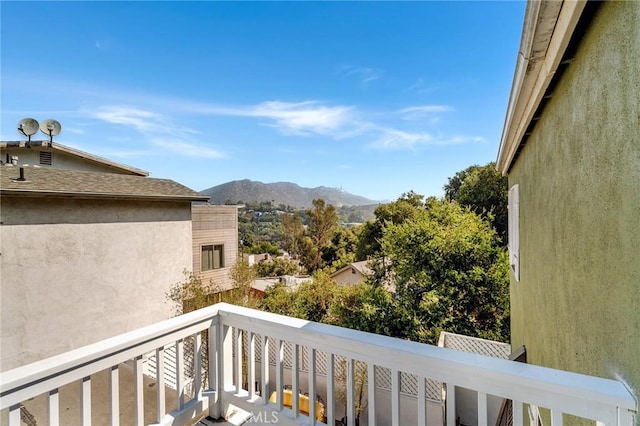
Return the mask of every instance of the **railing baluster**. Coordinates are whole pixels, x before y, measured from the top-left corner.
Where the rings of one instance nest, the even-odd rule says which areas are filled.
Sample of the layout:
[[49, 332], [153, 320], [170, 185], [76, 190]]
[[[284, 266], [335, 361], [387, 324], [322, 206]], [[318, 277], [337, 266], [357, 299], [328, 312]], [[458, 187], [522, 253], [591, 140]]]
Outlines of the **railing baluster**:
[[196, 333], [194, 340], [194, 397], [197, 398], [201, 395], [202, 391], [202, 333]]
[[209, 390], [214, 392], [213, 394], [209, 394], [209, 414], [212, 418], [216, 419], [220, 417], [220, 409], [219, 405], [220, 397], [220, 389], [221, 389], [219, 381], [220, 377], [219, 364], [219, 359], [220, 355], [218, 345], [220, 341], [218, 338], [218, 327], [222, 327], [217, 320], [208, 328], [208, 386]]
[[12, 426], [21, 426], [21, 404], [17, 404], [15, 405], [10, 407], [9, 410], [9, 425]]
[[335, 355], [332, 353], [327, 353], [327, 398], [326, 402], [327, 418], [327, 425], [335, 425], [335, 375], [334, 361]]
[[249, 332], [249, 341], [247, 365], [248, 371], [248, 387], [249, 395], [252, 400], [256, 398], [255, 379], [256, 376], [255, 371], [255, 357], [256, 353], [255, 348], [255, 335], [253, 332]]
[[392, 424], [394, 426], [400, 426], [400, 396], [401, 376], [401, 372], [395, 369], [392, 369], [392, 386], [391, 384], [392, 390], [391, 396]]
[[59, 425], [59, 389], [55, 389], [50, 391], [48, 400], [49, 404], [49, 426], [55, 426]]
[[455, 385], [450, 383], [446, 383], [446, 422], [447, 426], [456, 426], [456, 404], [455, 389]]
[[81, 425], [86, 426], [91, 425], [91, 381], [90, 377], [86, 377], [82, 379], [81, 390], [81, 403], [82, 407], [81, 412]]
[[292, 351], [292, 367], [291, 371], [292, 385], [292, 395], [291, 399], [292, 403], [292, 410], [294, 418], [298, 418], [299, 414], [299, 352], [299, 344], [293, 344]]
[[110, 423], [115, 426], [119, 425], [119, 420], [120, 416], [119, 413], [119, 369], [118, 365], [111, 367], [109, 383], [110, 387]]
[[143, 360], [142, 356], [135, 357], [133, 362], [134, 368], [134, 425], [144, 425], [144, 403], [143, 384], [142, 361]]
[[157, 413], [157, 421], [159, 424], [166, 413], [165, 400], [165, 383], [164, 370], [165, 372], [164, 363], [164, 347], [156, 349], [156, 377], [157, 399], [156, 403]]
[[347, 405], [347, 420], [348, 426], [355, 426], [355, 400], [354, 377], [354, 365], [355, 363], [353, 359], [347, 357], [346, 366], [346, 383]]
[[235, 376], [236, 393], [239, 394], [243, 388], [242, 378], [243, 372], [242, 364], [243, 354], [243, 335], [242, 331], [238, 327], [234, 327], [234, 333], [235, 353], [236, 357], [235, 362], [235, 366], [236, 378]]
[[277, 405], [278, 411], [283, 411], [283, 382], [284, 380], [283, 375], [284, 353], [284, 343], [280, 338], [277, 342], [276, 372], [277, 401]]
[[376, 387], [376, 369], [375, 364], [369, 362], [368, 367], [367, 375], [368, 397], [368, 408], [369, 424], [375, 424], [376, 414], [376, 405], [375, 401]]
[[267, 335], [263, 333], [262, 338], [262, 357], [261, 361], [262, 373], [262, 378], [261, 393], [263, 400], [264, 404], [268, 403], [270, 389], [270, 380], [269, 376], [270, 370], [269, 354], [270, 350], [269, 339]]
[[417, 400], [417, 406], [418, 410], [417, 414], [418, 426], [427, 426], [427, 412], [426, 389], [426, 381], [424, 377], [418, 375], [417, 380], [418, 391]]
[[477, 392], [477, 400], [478, 426], [487, 426], [488, 419], [487, 404], [487, 394], [483, 392]]
[[309, 352], [308, 361], [308, 387], [309, 409], [309, 420], [310, 425], [315, 425], [316, 415], [316, 350], [313, 348], [308, 348]]
[[563, 424], [563, 416], [561, 411], [557, 410], [551, 410], [551, 426], [562, 426]]
[[513, 400], [512, 403], [513, 426], [523, 426], [523, 405], [521, 401]]
[[175, 344], [176, 373], [176, 386], [178, 405], [178, 407], [181, 411], [184, 407], [185, 399], [184, 366], [184, 339], [179, 339]]
[[233, 336], [232, 327], [224, 325], [220, 325], [220, 340], [222, 344], [222, 352], [220, 358], [220, 364], [219, 371], [222, 376], [221, 389], [222, 392], [231, 390], [233, 386], [233, 344]]

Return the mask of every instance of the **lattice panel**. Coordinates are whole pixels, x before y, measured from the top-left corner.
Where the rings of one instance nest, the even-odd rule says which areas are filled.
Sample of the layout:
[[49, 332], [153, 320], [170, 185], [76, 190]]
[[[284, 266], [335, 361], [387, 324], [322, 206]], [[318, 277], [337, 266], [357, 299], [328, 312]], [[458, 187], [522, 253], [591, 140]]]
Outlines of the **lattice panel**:
[[461, 351], [484, 355], [508, 360], [511, 350], [510, 344], [461, 335], [447, 332], [443, 332], [442, 335], [444, 339], [442, 346], [448, 348], [455, 349]]

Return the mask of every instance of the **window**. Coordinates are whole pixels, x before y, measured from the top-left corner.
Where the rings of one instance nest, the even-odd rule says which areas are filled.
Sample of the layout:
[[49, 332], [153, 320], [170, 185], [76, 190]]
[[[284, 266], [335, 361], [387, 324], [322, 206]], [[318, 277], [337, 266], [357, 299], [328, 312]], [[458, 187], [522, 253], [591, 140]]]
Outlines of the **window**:
[[510, 265], [515, 277], [515, 281], [519, 281], [520, 277], [519, 254], [519, 185], [515, 183], [508, 192], [508, 241]]
[[201, 271], [224, 268], [224, 245], [205, 245], [201, 247]]

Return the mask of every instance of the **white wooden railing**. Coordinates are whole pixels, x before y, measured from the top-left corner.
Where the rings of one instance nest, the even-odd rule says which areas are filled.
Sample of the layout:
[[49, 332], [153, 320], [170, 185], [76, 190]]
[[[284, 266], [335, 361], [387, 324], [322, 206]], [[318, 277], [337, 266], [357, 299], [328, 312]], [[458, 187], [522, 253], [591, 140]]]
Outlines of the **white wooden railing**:
[[[58, 389], [73, 382], [80, 382], [80, 416], [76, 424], [90, 424], [92, 415], [91, 381], [94, 374], [107, 370], [110, 380], [108, 396], [109, 422], [117, 425], [121, 419], [118, 366], [126, 362], [133, 365], [134, 397], [133, 424], [144, 424], [144, 393], [142, 365], [145, 356], [154, 352], [158, 361], [155, 422], [159, 424], [188, 424], [207, 414], [215, 418], [228, 414], [231, 406], [249, 411], [272, 410], [282, 417], [308, 423], [317, 417], [316, 404], [309, 404], [308, 417], [301, 416], [298, 398], [293, 398], [290, 409], [283, 407], [283, 385], [308, 393], [309, 401], [314, 401], [320, 392], [326, 406], [326, 424], [331, 425], [341, 416], [337, 413], [339, 380], [336, 374], [338, 357], [346, 360], [346, 417], [349, 425], [354, 425], [356, 416], [355, 377], [356, 362], [367, 365], [367, 407], [364, 415], [370, 424], [410, 425], [408, 418], [420, 425], [427, 425], [429, 406], [424, 384], [427, 379], [443, 382], [446, 390], [446, 425], [456, 425], [456, 387], [475, 390], [477, 394], [477, 425], [488, 425], [487, 398], [499, 397], [512, 400], [514, 425], [522, 425], [527, 405], [549, 410], [553, 426], [563, 425], [563, 414], [578, 416], [608, 425], [634, 425], [637, 405], [633, 395], [619, 382], [503, 360], [336, 327], [224, 304], [213, 306], [0, 374], [0, 410], [8, 410], [10, 425], [21, 425], [21, 408], [28, 400], [44, 394], [48, 400], [48, 424], [60, 424]], [[176, 408], [167, 413], [163, 367], [164, 349], [175, 346], [177, 379]], [[416, 375], [419, 381], [415, 412], [408, 414], [401, 400], [401, 373]], [[381, 396], [376, 394], [376, 368], [389, 368], [393, 375], [387, 417], [380, 413]], [[193, 371], [186, 373], [193, 377], [193, 395], [184, 394], [184, 339], [193, 339]], [[320, 352], [326, 360], [322, 387], [318, 385], [317, 361]], [[290, 343], [293, 355], [286, 367], [284, 352], [285, 341]], [[301, 348], [305, 348], [307, 372], [300, 374]], [[275, 405], [266, 401], [274, 390], [277, 396]], [[275, 353], [275, 366], [266, 361], [269, 353]]]

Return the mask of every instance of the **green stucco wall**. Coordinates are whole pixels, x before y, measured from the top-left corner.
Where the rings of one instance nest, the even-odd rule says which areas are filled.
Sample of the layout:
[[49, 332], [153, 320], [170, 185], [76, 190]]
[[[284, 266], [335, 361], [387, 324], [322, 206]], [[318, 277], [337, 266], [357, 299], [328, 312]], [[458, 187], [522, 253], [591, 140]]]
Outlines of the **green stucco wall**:
[[637, 398], [640, 394], [640, 1], [605, 2], [598, 10], [578, 49], [575, 59], [561, 78], [534, 131], [509, 173], [509, 185], [520, 184], [520, 282], [511, 281], [512, 346], [527, 345], [529, 363], [615, 379], [622, 378], [631, 386]]

